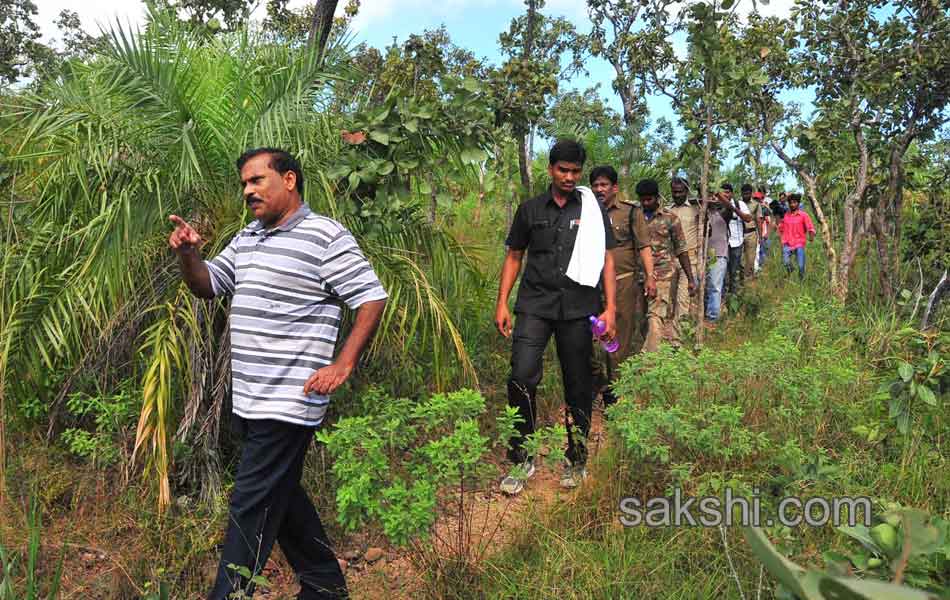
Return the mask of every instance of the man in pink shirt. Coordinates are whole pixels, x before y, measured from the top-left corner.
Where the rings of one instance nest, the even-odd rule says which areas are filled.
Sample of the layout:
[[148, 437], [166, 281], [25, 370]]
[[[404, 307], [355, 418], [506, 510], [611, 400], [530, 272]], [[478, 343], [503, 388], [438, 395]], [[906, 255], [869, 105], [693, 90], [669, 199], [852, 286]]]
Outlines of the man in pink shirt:
[[814, 241], [815, 228], [808, 214], [800, 209], [801, 194], [789, 194], [788, 202], [789, 210], [784, 216], [778, 227], [783, 248], [782, 255], [784, 264], [789, 274], [793, 271], [790, 259], [792, 252], [796, 254], [800, 279], [804, 277], [805, 267], [805, 248], [807, 241]]

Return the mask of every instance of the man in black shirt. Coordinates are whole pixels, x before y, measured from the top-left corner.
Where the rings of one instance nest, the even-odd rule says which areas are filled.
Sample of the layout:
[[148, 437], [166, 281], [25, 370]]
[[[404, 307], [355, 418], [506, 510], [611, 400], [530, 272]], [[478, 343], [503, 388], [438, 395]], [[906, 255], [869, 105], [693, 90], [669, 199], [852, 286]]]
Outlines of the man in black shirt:
[[[582, 205], [581, 196], [576, 187], [586, 156], [584, 148], [575, 141], [560, 140], [550, 150], [548, 171], [552, 182], [546, 193], [522, 203], [516, 212], [506, 243], [508, 249], [503, 265], [495, 316], [495, 324], [504, 337], [512, 336], [511, 316], [508, 307], [509, 295], [518, 276], [526, 248], [528, 257], [515, 306], [516, 320], [513, 333], [511, 373], [508, 383], [508, 404], [517, 408], [524, 421], [518, 425], [518, 433], [512, 440], [507, 456], [516, 466], [500, 485], [503, 492], [517, 495], [534, 471], [533, 459], [523, 448], [524, 438], [534, 431], [536, 412], [535, 392], [541, 378], [543, 353], [550, 338], [554, 334], [565, 390], [565, 399], [572, 421], [568, 428], [567, 462], [561, 482], [564, 487], [575, 487], [586, 475], [586, 439], [590, 426], [593, 386], [591, 368], [592, 339], [589, 317], [595, 314], [607, 324], [606, 339], [613, 339], [615, 332], [615, 273], [611, 250], [615, 244], [609, 221], [600, 204], [595, 202], [605, 235], [605, 249], [585, 248], [579, 250], [590, 253], [604, 251], [604, 262], [600, 286], [583, 286], [566, 275], [581, 222]], [[601, 292], [605, 296], [606, 308], [601, 303]]]

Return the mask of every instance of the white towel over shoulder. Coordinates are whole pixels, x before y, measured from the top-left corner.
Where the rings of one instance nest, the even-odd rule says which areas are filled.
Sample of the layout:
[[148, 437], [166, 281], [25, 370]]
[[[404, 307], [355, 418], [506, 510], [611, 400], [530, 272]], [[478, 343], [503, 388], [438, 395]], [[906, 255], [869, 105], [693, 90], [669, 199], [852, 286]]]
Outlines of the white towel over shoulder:
[[595, 287], [599, 282], [604, 264], [606, 245], [604, 225], [600, 206], [594, 194], [588, 187], [578, 186], [577, 190], [581, 193], [581, 217], [571, 257], [566, 273], [567, 277], [582, 285]]

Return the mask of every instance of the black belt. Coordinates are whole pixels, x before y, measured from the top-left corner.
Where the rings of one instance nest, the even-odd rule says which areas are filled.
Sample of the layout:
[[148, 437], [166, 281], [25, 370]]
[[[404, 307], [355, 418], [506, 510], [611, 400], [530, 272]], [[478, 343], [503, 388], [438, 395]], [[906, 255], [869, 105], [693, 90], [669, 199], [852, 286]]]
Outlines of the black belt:
[[753, 229], [745, 229], [744, 232], [744, 234], [749, 235], [747, 234], [753, 233], [757, 230]]

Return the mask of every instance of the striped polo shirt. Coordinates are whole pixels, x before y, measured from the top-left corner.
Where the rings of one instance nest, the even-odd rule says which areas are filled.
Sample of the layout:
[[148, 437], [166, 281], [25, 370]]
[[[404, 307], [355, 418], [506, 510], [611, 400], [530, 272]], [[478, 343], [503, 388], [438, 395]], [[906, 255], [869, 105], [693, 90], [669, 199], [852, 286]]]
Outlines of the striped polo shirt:
[[322, 422], [329, 403], [329, 396], [303, 393], [303, 387], [314, 371], [331, 363], [341, 321], [343, 303], [353, 310], [366, 302], [386, 298], [387, 294], [350, 232], [334, 220], [312, 213], [305, 204], [286, 223], [268, 230], [257, 219], [240, 231], [219, 255], [206, 262], [215, 296], [233, 295], [229, 316], [231, 351], [233, 410], [239, 416], [250, 419], [271, 419], [315, 427]]

